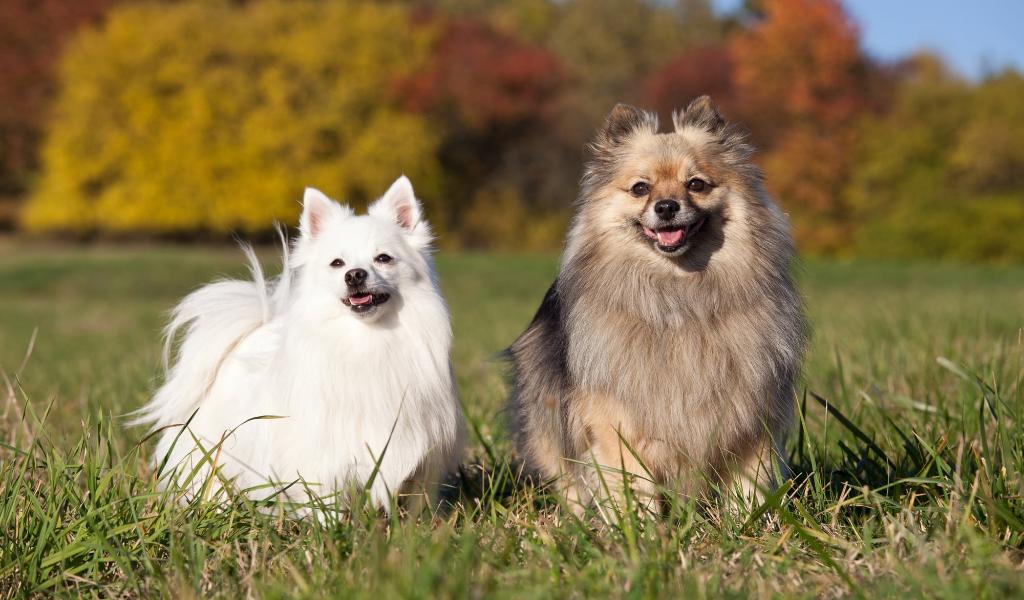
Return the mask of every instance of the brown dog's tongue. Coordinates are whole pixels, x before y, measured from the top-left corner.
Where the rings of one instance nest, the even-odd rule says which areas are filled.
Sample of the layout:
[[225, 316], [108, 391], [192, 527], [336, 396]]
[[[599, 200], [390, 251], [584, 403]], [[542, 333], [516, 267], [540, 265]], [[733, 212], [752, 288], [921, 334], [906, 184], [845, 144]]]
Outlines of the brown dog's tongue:
[[685, 232], [681, 229], [676, 229], [672, 230], [658, 231], [656, 232], [658, 243], [663, 246], [674, 246], [679, 244], [683, 238]]

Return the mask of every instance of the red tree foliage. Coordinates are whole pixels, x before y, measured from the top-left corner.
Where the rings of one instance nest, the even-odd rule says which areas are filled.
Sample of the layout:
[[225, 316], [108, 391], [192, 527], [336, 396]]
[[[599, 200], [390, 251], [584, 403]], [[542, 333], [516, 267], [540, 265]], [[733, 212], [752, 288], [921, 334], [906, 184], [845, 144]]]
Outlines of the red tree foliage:
[[442, 25], [431, 66], [417, 74], [399, 83], [399, 93], [410, 110], [437, 113], [478, 131], [501, 129], [546, 121], [554, 115], [558, 98], [566, 80], [565, 71], [556, 57], [544, 48], [530, 44], [503, 32], [482, 21], [464, 18], [449, 20]]
[[663, 116], [677, 109], [684, 108], [691, 99], [705, 94], [710, 95], [724, 114], [731, 118], [737, 118], [734, 82], [734, 61], [728, 47], [718, 46], [706, 46], [690, 50], [671, 60], [640, 84], [640, 100], [643, 105], [655, 109]]
[[[433, 55], [428, 67], [396, 84], [399, 99], [410, 111], [427, 113], [443, 134], [439, 157], [445, 172], [457, 175], [451, 179], [448, 196], [454, 199], [445, 218], [452, 228], [463, 232], [461, 243], [471, 246], [488, 245], [491, 234], [510, 235], [509, 223], [525, 223], [529, 212], [552, 205], [557, 198], [571, 197], [571, 184], [563, 187], [565, 173], [575, 175], [574, 167], [561, 164], [568, 155], [558, 133], [559, 115], [564, 115], [563, 95], [568, 79], [566, 70], [552, 52], [505, 32], [484, 21], [471, 18], [446, 17], [428, 12], [418, 15], [418, 21], [438, 30]], [[506, 206], [503, 222], [493, 221], [495, 202]]]
[[[97, 20], [116, 0], [4, 0], [0, 5], [0, 196], [22, 193], [26, 177], [35, 168], [38, 144], [48, 105], [56, 85], [53, 70], [62, 48], [62, 42], [81, 26]], [[0, 212], [0, 222], [10, 217]]]

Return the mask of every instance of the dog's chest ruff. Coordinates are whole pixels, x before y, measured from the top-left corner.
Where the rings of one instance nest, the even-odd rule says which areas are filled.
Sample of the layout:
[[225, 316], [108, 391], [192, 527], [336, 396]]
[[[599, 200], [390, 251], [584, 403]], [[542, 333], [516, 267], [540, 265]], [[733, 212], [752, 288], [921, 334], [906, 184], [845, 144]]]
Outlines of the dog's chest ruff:
[[627, 313], [614, 314], [597, 309], [599, 302], [582, 301], [569, 308], [566, 364], [570, 381], [584, 404], [596, 397], [601, 412], [629, 422], [623, 424], [643, 437], [659, 439], [691, 455], [702, 455], [713, 438], [722, 444], [761, 427], [779, 390], [772, 349], [781, 345], [774, 330], [757, 325], [762, 307], [751, 307], [749, 313], [711, 314], [709, 318], [683, 317], [678, 325], [668, 327], [652, 324]]
[[[348, 479], [363, 480], [379, 461], [391, 471], [412, 471], [433, 440], [453, 437], [456, 423], [451, 414], [451, 383], [445, 378], [447, 345], [431, 348], [424, 345], [422, 331], [384, 331], [356, 340], [322, 340], [316, 344], [307, 339], [294, 340], [284, 346], [303, 344], [306, 360], [296, 362], [294, 356], [271, 364], [266, 374], [267, 386], [271, 393], [264, 396], [268, 408], [287, 418], [270, 425], [274, 446], [282, 450], [273, 460], [274, 470], [301, 474], [335, 487]], [[427, 372], [438, 372], [441, 376], [425, 377]]]

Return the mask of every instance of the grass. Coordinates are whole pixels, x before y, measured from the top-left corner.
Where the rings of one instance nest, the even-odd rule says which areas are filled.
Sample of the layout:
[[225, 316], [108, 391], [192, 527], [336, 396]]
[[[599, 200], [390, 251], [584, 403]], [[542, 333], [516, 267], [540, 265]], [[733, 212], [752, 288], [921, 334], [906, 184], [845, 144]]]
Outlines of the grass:
[[734, 511], [695, 501], [674, 503], [659, 519], [624, 514], [609, 525], [559, 512], [555, 499], [517, 480], [511, 467], [501, 408], [505, 393], [500, 368], [491, 359], [526, 325], [557, 267], [554, 256], [441, 255], [439, 266], [457, 337], [453, 360], [472, 436], [455, 510], [431, 520], [398, 520], [364, 512], [326, 522], [294, 521], [240, 499], [221, 505], [198, 503], [183, 507], [163, 501], [140, 455], [151, 451], [142, 431], [125, 429], [119, 416], [143, 404], [159, 377], [159, 332], [165, 313], [182, 294], [217, 275], [242, 275], [242, 259], [232, 248], [132, 247], [49, 247], [0, 240], [0, 366], [6, 379], [0, 401], [0, 598], [34, 595], [88, 596], [427, 597], [705, 597], [710, 596], [1003, 597], [1024, 595], [1024, 500], [1021, 475], [1024, 459], [1022, 326], [1024, 322], [1024, 268], [808, 262], [800, 275], [815, 333], [800, 391], [801, 424], [788, 443], [795, 478], [762, 506]]

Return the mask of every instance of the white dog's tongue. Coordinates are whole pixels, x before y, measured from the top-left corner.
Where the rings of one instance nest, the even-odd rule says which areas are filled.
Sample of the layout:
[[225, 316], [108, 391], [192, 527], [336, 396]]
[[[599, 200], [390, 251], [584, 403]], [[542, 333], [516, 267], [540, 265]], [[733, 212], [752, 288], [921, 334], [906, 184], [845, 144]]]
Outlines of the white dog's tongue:
[[351, 304], [356, 306], [368, 304], [372, 302], [373, 296], [370, 294], [364, 294], [366, 295], [354, 296], [356, 295], [350, 297], [349, 300]]
[[656, 232], [658, 243], [663, 246], [674, 246], [680, 243], [684, 235], [684, 231], [681, 229], [676, 229], [672, 230], [665, 230]]

